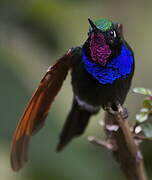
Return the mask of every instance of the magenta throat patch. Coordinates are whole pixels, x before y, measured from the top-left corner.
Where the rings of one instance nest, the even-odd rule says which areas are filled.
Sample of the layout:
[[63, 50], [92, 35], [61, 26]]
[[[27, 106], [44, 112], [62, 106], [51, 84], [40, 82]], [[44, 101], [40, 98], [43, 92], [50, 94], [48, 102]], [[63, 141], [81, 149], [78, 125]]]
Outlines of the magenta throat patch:
[[92, 60], [102, 65], [103, 67], [106, 64], [111, 53], [111, 49], [110, 49], [109, 45], [106, 44], [106, 41], [103, 34], [101, 33], [92, 33], [91, 36], [90, 44], [90, 48], [91, 56]]

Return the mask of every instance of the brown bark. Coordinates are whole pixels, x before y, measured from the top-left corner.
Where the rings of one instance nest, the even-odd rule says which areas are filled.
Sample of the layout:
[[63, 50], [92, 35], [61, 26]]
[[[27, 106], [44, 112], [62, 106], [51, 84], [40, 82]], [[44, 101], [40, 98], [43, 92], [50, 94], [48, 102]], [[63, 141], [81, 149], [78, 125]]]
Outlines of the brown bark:
[[110, 131], [106, 129], [106, 133], [109, 140], [110, 139], [112, 143], [114, 143], [117, 147], [115, 151], [113, 151], [113, 154], [115, 158], [120, 164], [121, 168], [128, 179], [129, 180], [146, 180], [147, 178], [145, 172], [145, 170], [142, 156], [140, 150], [138, 146], [135, 142], [134, 138], [129, 126], [128, 121], [126, 118], [125, 121], [122, 117], [121, 113], [115, 114], [111, 114], [107, 112], [106, 111], [105, 120], [105, 126], [108, 125], [118, 125], [119, 127], [120, 128], [116, 131]]
[[105, 141], [91, 137], [89, 139], [93, 144], [97, 144], [105, 147], [113, 152], [113, 155], [116, 160], [120, 165], [121, 169], [127, 178], [129, 180], [147, 180], [147, 178], [144, 166], [142, 155], [139, 148], [139, 144], [135, 142], [134, 135], [130, 129], [131, 129], [129, 125], [128, 120], [123, 118], [124, 109], [120, 106], [114, 115], [108, 112], [105, 113], [105, 130], [107, 137], [106, 141]]

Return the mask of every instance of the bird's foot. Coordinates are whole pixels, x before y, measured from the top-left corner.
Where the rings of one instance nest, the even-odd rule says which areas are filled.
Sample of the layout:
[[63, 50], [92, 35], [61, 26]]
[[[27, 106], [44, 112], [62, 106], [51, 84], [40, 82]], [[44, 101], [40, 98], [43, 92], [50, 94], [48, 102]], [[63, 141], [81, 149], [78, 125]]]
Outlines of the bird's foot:
[[109, 112], [109, 113], [114, 115], [118, 113], [118, 111], [114, 110], [111, 106], [107, 106], [103, 108], [105, 109], [104, 110], [108, 112]]
[[122, 119], [127, 119], [128, 117], [128, 112], [127, 108], [123, 107], [122, 105], [118, 104], [118, 113], [121, 115]]
[[127, 109], [122, 106], [119, 104], [118, 105], [114, 104], [109, 104], [108, 106], [104, 107], [104, 110], [110, 113], [111, 114], [115, 115], [120, 114], [123, 119], [127, 119], [128, 117], [128, 113]]

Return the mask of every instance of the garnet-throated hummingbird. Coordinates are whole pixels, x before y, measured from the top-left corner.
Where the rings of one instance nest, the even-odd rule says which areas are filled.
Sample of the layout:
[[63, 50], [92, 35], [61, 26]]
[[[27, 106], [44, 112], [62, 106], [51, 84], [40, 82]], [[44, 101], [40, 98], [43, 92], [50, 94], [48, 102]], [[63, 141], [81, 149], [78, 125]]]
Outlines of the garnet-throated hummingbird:
[[65, 55], [58, 60], [56, 64], [50, 67], [41, 81], [33, 96], [28, 104], [18, 125], [13, 138], [11, 154], [11, 163], [13, 170], [19, 170], [27, 160], [28, 147], [30, 138], [43, 126], [50, 107], [55, 97], [59, 91], [69, 70], [71, 69], [73, 94], [73, 104], [65, 123], [61, 133], [59, 143], [56, 150], [59, 151], [75, 137], [82, 134], [87, 126], [90, 117], [98, 112], [101, 108], [101, 107], [105, 109], [110, 106], [115, 106], [123, 104], [131, 84], [134, 71], [134, 58], [133, 53], [130, 47], [123, 38], [122, 25], [118, 23], [113, 23], [106, 19], [101, 19], [94, 22], [88, 19], [90, 25], [87, 39], [82, 46], [69, 49]]

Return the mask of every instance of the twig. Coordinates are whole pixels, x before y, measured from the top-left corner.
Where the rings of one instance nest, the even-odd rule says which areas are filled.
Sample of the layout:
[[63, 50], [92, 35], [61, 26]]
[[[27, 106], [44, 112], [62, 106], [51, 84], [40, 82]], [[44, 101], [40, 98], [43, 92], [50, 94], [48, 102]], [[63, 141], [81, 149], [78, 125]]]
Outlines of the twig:
[[105, 117], [105, 126], [106, 128], [106, 124], [111, 125], [118, 125], [119, 127], [120, 128], [116, 131], [110, 131], [105, 128], [105, 129], [108, 139], [110, 139], [116, 143], [118, 148], [117, 149], [117, 150], [113, 152], [113, 154], [116, 160], [119, 162], [122, 169], [128, 180], [147, 180], [147, 177], [145, 171], [142, 155], [137, 144], [135, 143], [134, 136], [130, 130], [130, 127], [128, 123], [128, 120], [123, 118], [123, 108], [120, 106], [119, 105], [117, 113], [113, 114], [106, 112]]
[[146, 137], [146, 136], [135, 134], [134, 137], [134, 139], [138, 140], [147, 141], [151, 142], [151, 138]]
[[89, 136], [88, 139], [92, 144], [97, 145], [101, 147], [104, 147], [109, 150], [114, 151], [118, 148], [113, 144], [107, 141], [96, 138], [92, 136]]

